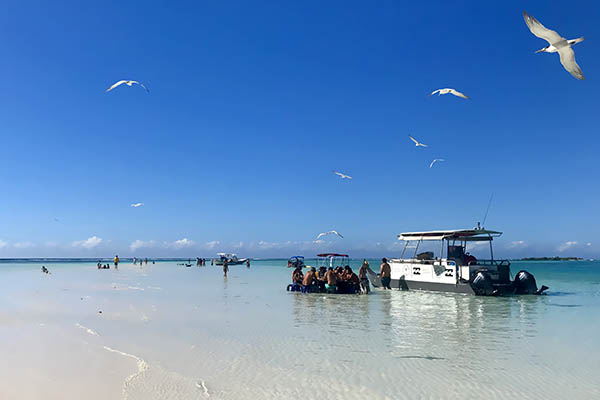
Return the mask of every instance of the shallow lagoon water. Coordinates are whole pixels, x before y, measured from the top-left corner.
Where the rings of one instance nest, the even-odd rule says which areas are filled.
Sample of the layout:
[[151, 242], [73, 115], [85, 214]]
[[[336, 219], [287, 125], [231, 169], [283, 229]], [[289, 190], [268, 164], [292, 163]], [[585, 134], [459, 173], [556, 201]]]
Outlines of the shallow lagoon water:
[[455, 294], [374, 290], [369, 296], [286, 293], [290, 273], [283, 260], [254, 261], [251, 268], [233, 265], [226, 281], [219, 267], [186, 268], [167, 261], [142, 267], [122, 263], [118, 270], [97, 270], [92, 263], [45, 264], [53, 275], [39, 273], [41, 263], [0, 264], [0, 279], [2, 283], [0, 321], [0, 398], [43, 399], [232, 399], [297, 397], [307, 399], [414, 399], [517, 398], [521, 399], [600, 398], [600, 262], [513, 262], [512, 272], [525, 268], [535, 275], [539, 285], [551, 286], [547, 296], [487, 298]]

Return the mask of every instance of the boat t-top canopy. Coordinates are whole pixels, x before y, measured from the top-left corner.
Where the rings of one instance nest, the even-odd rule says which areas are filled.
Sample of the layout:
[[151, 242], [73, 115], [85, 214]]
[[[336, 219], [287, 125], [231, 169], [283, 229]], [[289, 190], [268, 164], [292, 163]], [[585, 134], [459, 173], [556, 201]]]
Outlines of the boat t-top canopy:
[[483, 229], [463, 229], [461, 230], [447, 230], [418, 232], [412, 232], [402, 233], [398, 235], [398, 240], [407, 241], [430, 241], [449, 240], [472, 241], [490, 241], [503, 234], [501, 232]]
[[329, 253], [321, 253], [323, 254], [318, 254], [317, 257], [344, 257], [348, 258], [349, 257], [347, 254]]

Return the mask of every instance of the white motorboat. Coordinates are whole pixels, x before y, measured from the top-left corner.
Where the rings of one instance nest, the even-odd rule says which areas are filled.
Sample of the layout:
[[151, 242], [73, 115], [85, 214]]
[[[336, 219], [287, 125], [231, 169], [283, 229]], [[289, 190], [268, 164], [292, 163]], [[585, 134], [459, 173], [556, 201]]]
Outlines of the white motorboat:
[[[478, 227], [473, 229], [415, 232], [401, 233], [397, 238], [405, 242], [401, 257], [388, 260], [391, 270], [391, 278], [390, 287], [405, 290], [423, 290], [453, 292], [480, 295], [541, 294], [548, 289], [545, 285], [538, 289], [534, 276], [526, 271], [519, 271], [511, 281], [510, 261], [494, 259], [492, 240], [503, 233]], [[484, 260], [476, 258], [467, 252], [467, 246], [483, 242], [489, 242], [490, 259]], [[433, 251], [418, 252], [423, 242], [440, 242], [440, 257], [435, 257]], [[379, 275], [369, 270], [370, 282], [376, 287], [382, 287]], [[414, 249], [411, 256], [406, 254]]]
[[237, 265], [246, 263], [248, 260], [248, 258], [238, 258], [236, 254], [224, 253], [217, 253], [217, 258], [212, 259], [212, 260], [211, 264], [218, 265], [223, 265], [224, 261], [227, 261], [228, 265]]

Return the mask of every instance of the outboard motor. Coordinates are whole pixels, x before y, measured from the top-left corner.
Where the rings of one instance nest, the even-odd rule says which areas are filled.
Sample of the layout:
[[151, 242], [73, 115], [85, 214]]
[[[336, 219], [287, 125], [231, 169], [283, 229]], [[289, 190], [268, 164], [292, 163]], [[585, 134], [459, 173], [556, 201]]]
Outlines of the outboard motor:
[[494, 295], [495, 293], [492, 282], [492, 279], [488, 271], [484, 270], [480, 270], [476, 272], [476, 273], [471, 284], [471, 286], [477, 295]]
[[534, 294], [538, 295], [542, 293], [549, 288], [543, 285], [539, 290], [538, 288], [534, 276], [525, 270], [522, 270], [517, 273], [513, 282], [515, 289], [515, 294]]

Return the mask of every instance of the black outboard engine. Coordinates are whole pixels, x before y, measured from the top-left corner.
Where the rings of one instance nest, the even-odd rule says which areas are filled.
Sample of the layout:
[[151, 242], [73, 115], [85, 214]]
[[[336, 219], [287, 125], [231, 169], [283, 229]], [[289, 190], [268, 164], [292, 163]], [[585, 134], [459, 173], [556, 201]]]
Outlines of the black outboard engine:
[[542, 293], [549, 288], [543, 285], [539, 290], [538, 288], [534, 276], [525, 270], [522, 270], [517, 273], [513, 282], [515, 289], [515, 294], [534, 294], [538, 295]]
[[496, 294], [495, 293], [492, 282], [492, 278], [487, 270], [480, 270], [476, 272], [476, 273], [471, 284], [471, 286], [477, 295], [482, 295], [487, 296]]

